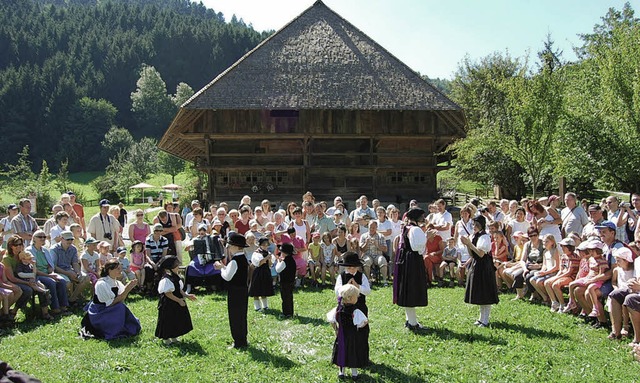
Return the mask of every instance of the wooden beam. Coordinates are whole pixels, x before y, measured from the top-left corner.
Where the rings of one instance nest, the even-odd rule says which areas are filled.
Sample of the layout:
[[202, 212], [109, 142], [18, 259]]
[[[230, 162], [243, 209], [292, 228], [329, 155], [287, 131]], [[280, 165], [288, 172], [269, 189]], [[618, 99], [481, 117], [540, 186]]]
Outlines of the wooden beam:
[[454, 140], [461, 136], [445, 135], [386, 135], [382, 134], [366, 135], [342, 134], [307, 134], [285, 133], [246, 133], [228, 134], [203, 133], [183, 132], [176, 135], [180, 139], [188, 141], [199, 141], [203, 140], [206, 134], [210, 135], [211, 138], [217, 140], [243, 140], [248, 139], [271, 140], [279, 140], [302, 139], [312, 137], [316, 139], [361, 139], [372, 138], [377, 140], [396, 139], [403, 139], [412, 140], [419, 139], [424, 140], [428, 139], [449, 140]]

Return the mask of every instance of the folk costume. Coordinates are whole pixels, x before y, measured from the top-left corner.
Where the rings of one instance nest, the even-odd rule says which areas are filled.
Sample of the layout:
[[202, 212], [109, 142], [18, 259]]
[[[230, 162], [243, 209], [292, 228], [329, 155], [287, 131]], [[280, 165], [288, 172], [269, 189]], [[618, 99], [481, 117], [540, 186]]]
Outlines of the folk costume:
[[364, 314], [357, 306], [357, 304], [345, 304], [340, 297], [338, 306], [327, 314], [327, 318], [329, 322], [337, 324], [338, 329], [334, 343], [332, 355], [332, 363], [340, 367], [360, 368], [368, 366], [369, 362], [368, 326], [367, 322], [367, 318]]
[[99, 279], [95, 285], [95, 293], [92, 300], [85, 308], [86, 313], [81, 322], [81, 326], [80, 335], [84, 338], [102, 338], [107, 340], [132, 336], [137, 335], [141, 330], [140, 322], [125, 305], [121, 302], [112, 305], [115, 298], [119, 295], [124, 293], [125, 287], [121, 282], [108, 276]]
[[293, 257], [295, 250], [294, 246], [290, 243], [283, 243], [279, 248], [281, 253], [285, 256], [283, 261], [279, 261], [276, 265], [276, 272], [278, 272], [280, 276], [280, 290], [282, 302], [282, 314], [285, 318], [293, 316], [294, 312], [293, 290], [294, 290], [296, 271], [296, 263]]
[[481, 310], [479, 320], [474, 324], [484, 327], [488, 326], [491, 305], [499, 303], [497, 287], [495, 280], [495, 273], [496, 269], [494, 265], [493, 258], [490, 252], [491, 248], [491, 240], [489, 235], [485, 231], [486, 220], [483, 216], [479, 216], [474, 219], [474, 233], [471, 238], [471, 242], [476, 249], [485, 253], [482, 256], [471, 247], [468, 247], [472, 258], [467, 273], [467, 279], [464, 302], [479, 305]]
[[394, 270], [393, 293], [393, 303], [405, 308], [406, 319], [405, 326], [412, 330], [423, 328], [417, 321], [415, 311], [415, 307], [427, 306], [428, 302], [427, 287], [427, 274], [424, 265], [423, 256], [426, 246], [427, 239], [426, 235], [417, 224], [417, 222], [424, 219], [425, 211], [418, 208], [413, 208], [406, 213], [409, 223], [402, 230], [401, 237], [398, 246]]
[[160, 297], [158, 305], [158, 319], [155, 332], [155, 336], [162, 339], [167, 339], [176, 338], [190, 332], [193, 328], [191, 317], [187, 306], [182, 306], [165, 295], [170, 292], [178, 299], [185, 299], [182, 293], [183, 287], [183, 283], [180, 277], [172, 272], [167, 273], [166, 270], [171, 270], [179, 260], [174, 256], [167, 256], [163, 258], [158, 266], [164, 273], [159, 283], [158, 290]]
[[[226, 266], [221, 269], [221, 276], [227, 283], [228, 296], [227, 303], [229, 322], [231, 333], [234, 341], [233, 348], [243, 348], [248, 347], [247, 336], [248, 286], [247, 288], [248, 269], [248, 261], [243, 251], [239, 251], [232, 255], [231, 259]], [[240, 234], [234, 233], [229, 236], [228, 244], [242, 248], [248, 247], [245, 237]]]

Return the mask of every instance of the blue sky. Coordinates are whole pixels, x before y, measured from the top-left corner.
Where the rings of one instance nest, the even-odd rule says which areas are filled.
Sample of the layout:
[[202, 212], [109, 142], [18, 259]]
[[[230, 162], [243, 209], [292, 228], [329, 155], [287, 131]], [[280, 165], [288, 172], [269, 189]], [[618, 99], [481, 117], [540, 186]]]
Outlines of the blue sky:
[[[579, 33], [590, 33], [611, 6], [621, 11], [625, 2], [621, 0], [474, 0], [323, 0], [325, 4], [364, 32], [414, 70], [431, 77], [452, 78], [460, 62], [467, 54], [473, 59], [478, 59], [497, 51], [504, 52], [508, 50], [512, 56], [520, 57], [530, 52], [532, 60], [549, 32], [566, 60], [576, 59], [572, 47], [580, 45]], [[258, 30], [279, 29], [313, 4], [315, 0], [201, 0], [206, 6], [224, 14], [227, 21], [234, 14]], [[640, 0], [630, 0], [630, 4], [636, 12], [636, 17], [640, 15]]]

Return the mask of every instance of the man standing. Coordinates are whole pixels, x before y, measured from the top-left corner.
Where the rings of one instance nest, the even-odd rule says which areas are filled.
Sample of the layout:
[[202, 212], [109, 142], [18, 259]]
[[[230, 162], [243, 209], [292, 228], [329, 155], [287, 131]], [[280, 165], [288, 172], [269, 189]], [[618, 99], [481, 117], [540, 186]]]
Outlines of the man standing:
[[629, 242], [626, 231], [626, 226], [628, 215], [626, 211], [620, 208], [620, 200], [615, 196], [610, 196], [606, 198], [606, 202], [609, 212], [608, 210], [607, 220], [614, 223], [616, 226], [616, 239], [624, 243], [628, 243]]
[[335, 224], [333, 220], [324, 213], [323, 206], [319, 203], [315, 204], [316, 219], [315, 232], [321, 233], [319, 234], [322, 235], [327, 231], [331, 236], [333, 239], [336, 235], [337, 229]]
[[358, 199], [359, 207], [353, 211], [353, 220], [351, 221], [357, 222], [360, 226], [360, 233], [365, 233], [367, 230], [367, 218], [372, 219], [376, 217], [375, 213], [368, 205], [368, 201], [367, 196], [363, 195]]
[[382, 278], [384, 286], [388, 286], [387, 279], [387, 266], [388, 264], [384, 254], [387, 250], [386, 242], [383, 235], [377, 233], [377, 221], [370, 219], [367, 232], [361, 235], [359, 246], [363, 256], [364, 271], [367, 279], [371, 280], [371, 265], [377, 265], [380, 269], [380, 274]]
[[83, 235], [86, 235], [86, 227], [84, 209], [82, 204], [76, 202], [76, 196], [74, 192], [72, 191], [68, 191], [67, 193], [69, 196], [69, 201], [78, 218], [79, 222], [78, 222], [81, 226], [83, 231]]
[[[453, 219], [451, 214], [446, 209], [446, 202], [442, 199], [440, 199], [435, 202], [438, 211], [433, 218], [434, 229], [436, 229], [439, 235], [445, 243], [451, 236], [451, 229], [453, 225]], [[495, 203], [494, 206], [495, 209]]]
[[116, 218], [112, 215], [108, 213], [110, 206], [109, 200], [103, 199], [99, 202], [100, 212], [92, 217], [87, 228], [89, 235], [99, 241], [105, 241], [109, 243], [113, 249], [119, 244], [118, 240], [119, 224]]
[[191, 203], [191, 210], [186, 216], [184, 220], [183, 227], [185, 227], [189, 228], [191, 225], [193, 218], [193, 210], [200, 207], [200, 204], [198, 200], [192, 200]]
[[[334, 205], [326, 210], [325, 214], [331, 217], [333, 216], [335, 211], [335, 210], [339, 207], [337, 206], [342, 204], [344, 206], [342, 199], [339, 195], [334, 198]], [[344, 217], [349, 215], [349, 213], [345, 207], [343, 213]]]
[[564, 195], [564, 200], [566, 207], [561, 212], [562, 225], [561, 226], [563, 237], [566, 237], [569, 233], [574, 232], [581, 234], [584, 228], [589, 223], [589, 219], [583, 208], [577, 204], [577, 199], [575, 193], [569, 192]]
[[28, 198], [24, 198], [19, 201], [20, 213], [13, 218], [11, 223], [15, 233], [22, 238], [26, 248], [31, 244], [32, 237], [34, 232], [38, 230], [39, 228], [34, 218], [30, 215], [31, 209], [31, 202]]
[[232, 257], [225, 266], [219, 261], [214, 262], [214, 266], [217, 270], [221, 270], [221, 276], [227, 282], [228, 296], [227, 304], [230, 329], [234, 342], [232, 348], [245, 348], [248, 346], [247, 337], [247, 331], [248, 289], [247, 285], [248, 269], [248, 262], [244, 253], [244, 248], [248, 247], [246, 243], [246, 238], [242, 235], [235, 233], [230, 236], [228, 243], [229, 252]]

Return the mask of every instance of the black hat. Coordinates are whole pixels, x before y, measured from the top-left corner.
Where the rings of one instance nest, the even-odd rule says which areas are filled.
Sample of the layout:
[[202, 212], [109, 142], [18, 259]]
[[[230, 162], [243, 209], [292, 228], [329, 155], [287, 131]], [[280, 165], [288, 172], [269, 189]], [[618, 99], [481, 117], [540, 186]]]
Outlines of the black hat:
[[266, 237], [261, 237], [258, 241], [258, 245], [260, 246], [264, 244], [265, 243], [269, 243], [269, 238], [265, 236]]
[[293, 245], [290, 243], [284, 243], [278, 246], [281, 252], [289, 255], [293, 255], [295, 253], [295, 249]]
[[420, 208], [412, 208], [406, 212], [406, 217], [410, 220], [414, 221], [418, 221], [420, 218], [426, 214], [424, 210]]
[[170, 255], [166, 255], [168, 256], [165, 256], [159, 261], [157, 265], [159, 269], [173, 269], [176, 262], [178, 262], [178, 258], [176, 256]]
[[340, 266], [347, 266], [347, 267], [351, 266], [355, 267], [359, 266], [363, 266], [363, 265], [357, 253], [350, 251], [343, 253], [342, 260], [337, 263]]
[[243, 248], [244, 248], [248, 247], [245, 236], [242, 235], [237, 233], [234, 233], [228, 237], [228, 244]]
[[486, 219], [484, 216], [480, 215], [474, 218], [473, 219], [473, 220], [481, 225], [482, 231], [484, 231], [486, 227]]

